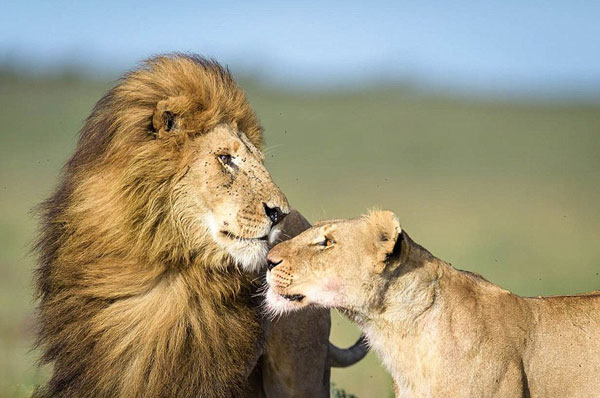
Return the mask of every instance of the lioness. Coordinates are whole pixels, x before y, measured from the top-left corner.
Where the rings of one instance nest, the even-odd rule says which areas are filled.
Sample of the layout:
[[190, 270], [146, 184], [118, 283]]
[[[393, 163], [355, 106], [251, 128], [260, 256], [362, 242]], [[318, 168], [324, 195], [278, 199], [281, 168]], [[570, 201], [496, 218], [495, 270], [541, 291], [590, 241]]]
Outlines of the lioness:
[[401, 228], [395, 215], [388, 211], [378, 211], [357, 219], [324, 222], [273, 248], [268, 254], [267, 303], [272, 312], [280, 313], [312, 305], [338, 308], [358, 323], [392, 375], [399, 397], [600, 397], [600, 292], [573, 296], [522, 298], [487, 281], [478, 275], [454, 268], [414, 242]]

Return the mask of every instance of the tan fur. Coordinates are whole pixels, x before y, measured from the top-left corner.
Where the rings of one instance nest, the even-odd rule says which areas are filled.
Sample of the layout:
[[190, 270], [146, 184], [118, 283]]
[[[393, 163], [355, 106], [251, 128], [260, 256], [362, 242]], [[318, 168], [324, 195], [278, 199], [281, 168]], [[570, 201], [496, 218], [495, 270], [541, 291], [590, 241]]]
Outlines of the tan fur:
[[[527, 298], [517, 296], [472, 273], [458, 270], [438, 259], [413, 241], [401, 228], [395, 215], [390, 212], [375, 212], [359, 219], [325, 222], [272, 249], [267, 258], [279, 264], [268, 273], [269, 288], [267, 300], [273, 311], [281, 312], [313, 305], [339, 308], [359, 325], [393, 376], [397, 397], [597, 397], [600, 389], [600, 291], [574, 296]], [[302, 301], [287, 301], [282, 295], [301, 295]], [[333, 243], [325, 246], [326, 239]]]
[[[255, 309], [251, 272], [256, 270], [267, 249], [264, 238], [272, 226], [264, 206], [289, 211], [286, 199], [271, 180], [262, 163], [262, 130], [244, 95], [227, 70], [214, 62], [193, 56], [173, 55], [150, 59], [139, 69], [128, 74], [98, 102], [82, 129], [76, 151], [66, 165], [56, 192], [41, 205], [42, 219], [37, 251], [40, 257], [37, 278], [40, 323], [39, 344], [43, 350], [42, 361], [55, 364], [51, 380], [34, 395], [40, 397], [220, 397], [239, 396], [251, 388], [245, 384], [262, 348], [262, 330]], [[221, 160], [220, 155], [230, 155], [233, 160]]]

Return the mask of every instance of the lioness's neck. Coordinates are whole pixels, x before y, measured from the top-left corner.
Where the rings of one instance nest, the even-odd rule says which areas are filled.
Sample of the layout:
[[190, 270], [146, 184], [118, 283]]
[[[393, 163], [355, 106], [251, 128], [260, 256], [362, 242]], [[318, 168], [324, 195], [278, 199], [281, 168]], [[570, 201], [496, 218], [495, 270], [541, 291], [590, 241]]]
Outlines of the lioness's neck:
[[480, 277], [454, 269], [451, 265], [436, 258], [417, 244], [411, 242], [409, 255], [402, 264], [398, 264], [400, 270], [395, 277], [391, 279], [379, 306], [370, 310], [363, 316], [356, 319], [371, 343], [392, 375], [399, 389], [409, 397], [417, 391], [424, 392], [423, 388], [428, 384], [423, 375], [432, 376], [440, 368], [439, 347], [449, 343], [444, 341], [445, 335], [442, 330], [454, 311], [454, 306], [461, 304], [456, 298], [457, 292], [473, 291], [476, 300], [480, 289], [495, 288]]
[[445, 276], [447, 265], [436, 259], [433, 261], [429, 261], [410, 271], [410, 276], [393, 277], [377, 299], [377, 305], [361, 315], [357, 315], [357, 320], [360, 325], [367, 327], [374, 327], [378, 329], [402, 330], [402, 334], [417, 334], [423, 323], [430, 323], [442, 294], [440, 287], [440, 283]]
[[407, 243], [407, 252], [402, 254], [397, 258], [391, 259], [381, 274], [376, 277], [380, 279], [372, 285], [376, 286], [370, 294], [371, 305], [367, 308], [359, 308], [354, 315], [356, 321], [360, 324], [378, 325], [389, 327], [401, 328], [407, 332], [418, 326], [421, 318], [433, 310], [439, 294], [439, 281], [444, 275], [444, 271], [450, 268], [447, 264], [436, 258], [430, 253], [405, 235], [404, 239]]

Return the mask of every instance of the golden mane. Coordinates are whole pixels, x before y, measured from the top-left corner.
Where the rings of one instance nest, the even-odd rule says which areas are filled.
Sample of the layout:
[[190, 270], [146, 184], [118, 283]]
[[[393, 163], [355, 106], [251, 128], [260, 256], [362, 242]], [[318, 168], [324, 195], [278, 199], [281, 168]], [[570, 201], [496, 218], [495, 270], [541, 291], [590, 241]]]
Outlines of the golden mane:
[[[36, 280], [38, 294], [40, 327], [38, 343], [43, 352], [42, 362], [55, 364], [51, 381], [33, 395], [39, 397], [197, 397], [225, 397], [237, 395], [243, 388], [262, 340], [262, 332], [251, 302], [252, 288], [249, 278], [232, 267], [230, 260], [208, 243], [192, 247], [185, 238], [186, 226], [174, 217], [170, 200], [175, 181], [184, 171], [179, 149], [185, 146], [185, 137], [204, 133], [221, 123], [237, 126], [260, 149], [262, 145], [262, 129], [244, 94], [228, 71], [214, 61], [194, 56], [175, 54], [150, 59], [139, 69], [127, 74], [98, 102], [85, 122], [74, 154], [65, 166], [55, 193], [40, 205], [41, 223], [36, 249], [39, 259]], [[185, 133], [159, 143], [153, 136], [153, 119], [162, 101], [182, 96], [186, 99], [176, 102], [177, 112], [189, 116], [179, 128]]]

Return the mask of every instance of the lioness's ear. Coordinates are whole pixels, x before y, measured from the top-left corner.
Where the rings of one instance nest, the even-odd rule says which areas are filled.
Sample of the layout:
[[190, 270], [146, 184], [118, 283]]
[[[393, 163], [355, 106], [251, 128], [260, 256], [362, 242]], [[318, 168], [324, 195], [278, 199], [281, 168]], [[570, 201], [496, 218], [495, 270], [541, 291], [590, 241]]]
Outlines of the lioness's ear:
[[397, 257], [401, 256], [403, 244], [403, 233], [398, 219], [394, 213], [390, 211], [380, 211], [371, 213], [369, 217], [375, 229], [376, 271], [377, 272], [382, 272], [388, 262]]
[[189, 101], [186, 96], [180, 96], [178, 97], [172, 97], [158, 102], [152, 118], [153, 135], [158, 136], [165, 136], [171, 134], [179, 128], [180, 116], [190, 106]]

